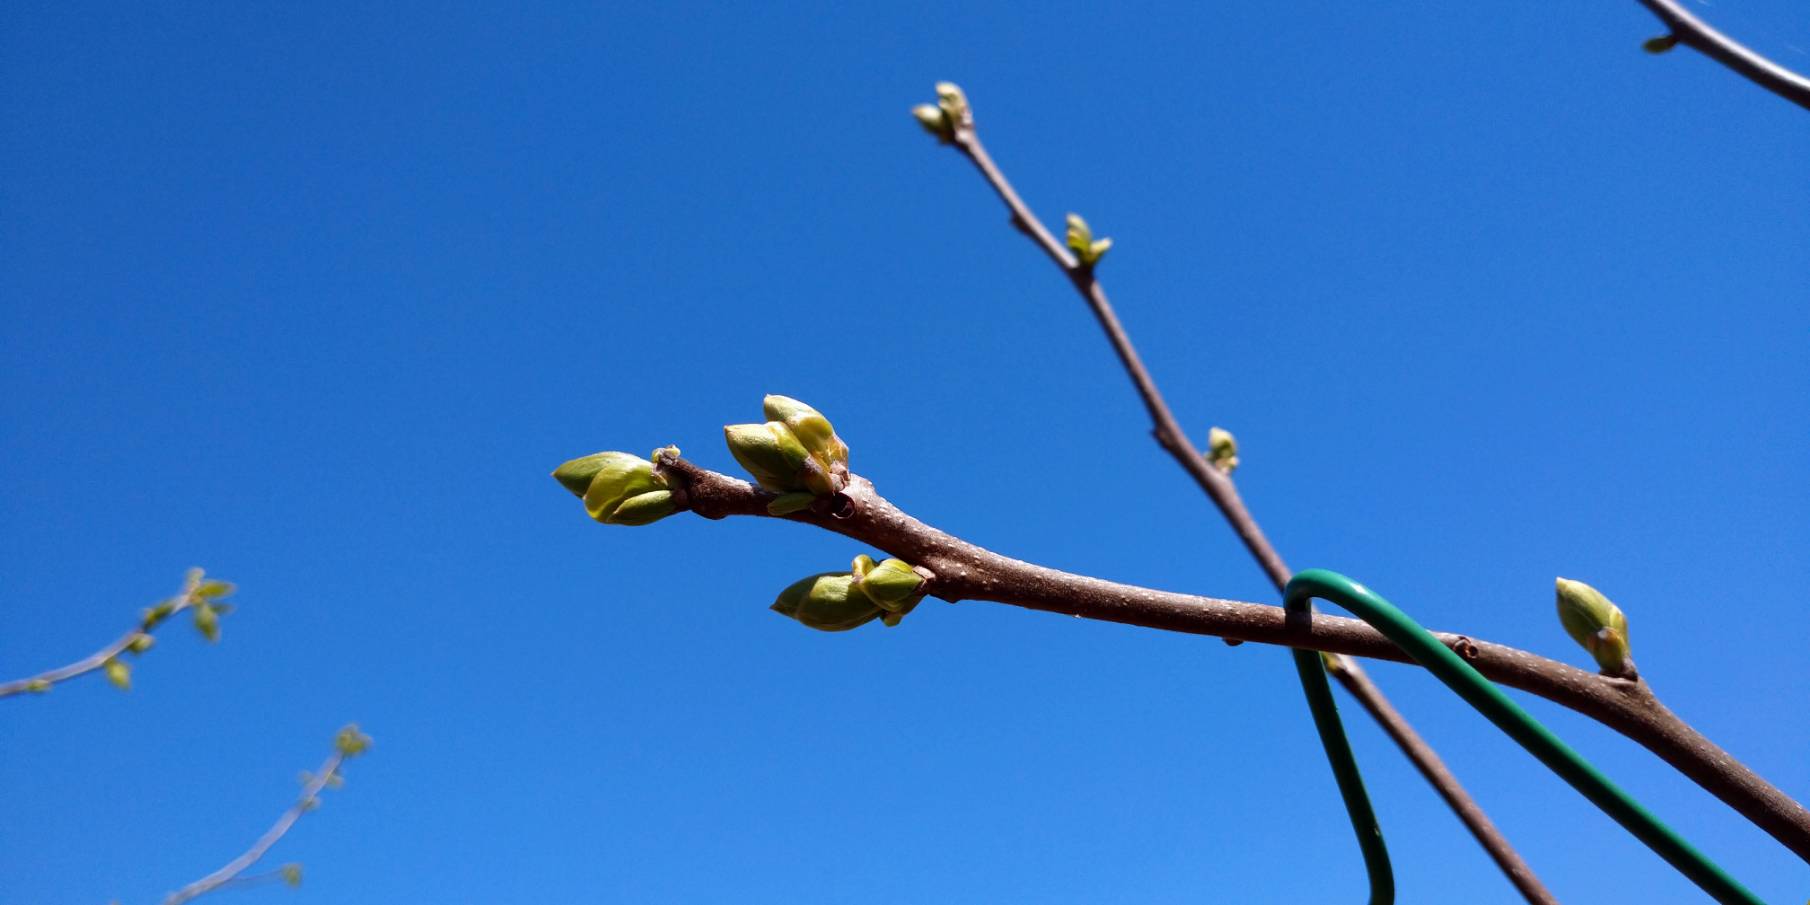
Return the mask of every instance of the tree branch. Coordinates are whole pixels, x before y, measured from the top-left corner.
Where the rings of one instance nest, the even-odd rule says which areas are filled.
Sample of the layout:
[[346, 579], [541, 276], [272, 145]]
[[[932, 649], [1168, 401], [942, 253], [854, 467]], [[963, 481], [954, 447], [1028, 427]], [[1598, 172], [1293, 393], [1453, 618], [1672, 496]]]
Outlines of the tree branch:
[[1781, 66], [1712, 27], [1691, 13], [1675, 0], [1637, 0], [1665, 24], [1672, 37], [1771, 92], [1801, 107], [1810, 109], [1810, 79]]
[[[232, 593], [230, 583], [205, 580], [201, 569], [191, 569], [181, 594], [145, 611], [138, 625], [91, 655], [64, 666], [21, 679], [0, 683], [0, 699], [28, 692], [41, 693], [49, 691], [53, 685], [108, 666], [126, 652], [139, 653], [150, 647], [153, 630], [170, 617], [191, 608], [198, 608], [210, 614], [205, 620], [198, 620], [197, 625], [216, 625], [218, 616], [227, 607], [211, 602]], [[217, 629], [202, 628], [212, 641]], [[127, 680], [109, 675], [124, 688]]]
[[[1214, 466], [1193, 444], [1173, 414], [1119, 320], [1091, 266], [1081, 263], [1047, 228], [1019, 196], [980, 141], [971, 114], [950, 126], [949, 142], [973, 163], [1008, 208], [1013, 222], [1061, 269], [1092, 311], [1152, 419], [1155, 439], [1206, 493], [1279, 592], [1293, 574], [1244, 504], [1229, 474]], [[1521, 894], [1534, 905], [1557, 905], [1554, 897], [1429, 744], [1393, 706], [1359, 664], [1335, 655], [1324, 658], [1329, 671], [1375, 720], [1449, 806]]]
[[[302, 815], [316, 806], [321, 792], [338, 780], [340, 770], [345, 760], [363, 753], [370, 744], [369, 738], [360, 733], [354, 724], [342, 729], [336, 739], [334, 752], [308, 780], [300, 797], [250, 848], [219, 869], [167, 896], [162, 905], [178, 905], [234, 882], [288, 832]], [[287, 871], [281, 871], [285, 879], [291, 879]]]
[[[1005, 557], [919, 522], [877, 494], [867, 479], [851, 474], [848, 488], [828, 505], [785, 516], [771, 516], [766, 507], [776, 496], [737, 479], [701, 468], [670, 453], [662, 453], [658, 469], [671, 485], [680, 506], [712, 520], [740, 514], [805, 523], [855, 539], [931, 572], [926, 593], [946, 601], [981, 600], [1123, 624], [1399, 662], [1411, 662], [1406, 654], [1361, 620], [1316, 613], [1308, 620], [1289, 620], [1281, 607], [1153, 590], [1064, 572]], [[1602, 676], [1524, 651], [1455, 634], [1438, 633], [1440, 640], [1495, 682], [1540, 696], [1591, 718], [1642, 745], [1810, 863], [1810, 812], [1673, 714], [1653, 694], [1646, 682]]]

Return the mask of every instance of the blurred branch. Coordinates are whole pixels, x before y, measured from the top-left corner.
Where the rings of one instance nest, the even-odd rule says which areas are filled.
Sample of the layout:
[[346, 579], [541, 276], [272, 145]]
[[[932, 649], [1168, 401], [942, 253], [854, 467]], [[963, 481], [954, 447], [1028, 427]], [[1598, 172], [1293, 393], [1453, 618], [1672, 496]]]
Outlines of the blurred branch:
[[[850, 474], [846, 489], [819, 505], [786, 515], [773, 515], [767, 508], [778, 496], [732, 477], [695, 466], [669, 449], [660, 452], [658, 469], [679, 506], [711, 520], [738, 515], [800, 522], [850, 537], [917, 565], [931, 574], [925, 593], [947, 601], [981, 600], [1123, 624], [1399, 662], [1412, 662], [1402, 650], [1361, 620], [1316, 613], [1307, 619], [1288, 619], [1281, 607], [1152, 590], [1054, 570], [997, 554], [920, 522], [882, 498], [865, 478]], [[1810, 812], [1666, 709], [1645, 682], [1596, 674], [1522, 650], [1447, 633], [1438, 638], [1492, 681], [1538, 695], [1593, 719], [1647, 748], [1810, 863]]]
[[170, 894], [164, 900], [163, 905], [180, 905], [197, 897], [235, 883], [263, 880], [275, 875], [294, 886], [300, 882], [300, 866], [293, 863], [269, 874], [247, 877], [240, 876], [261, 859], [268, 850], [287, 833], [303, 814], [317, 806], [320, 793], [329, 786], [337, 787], [341, 779], [340, 770], [345, 760], [365, 753], [371, 742], [353, 723], [340, 730], [335, 740], [335, 749], [318, 770], [308, 776], [301, 796], [249, 849], [216, 871]]
[[128, 653], [138, 655], [151, 648], [153, 642], [152, 631], [173, 615], [193, 609], [197, 628], [211, 641], [218, 638], [218, 618], [230, 610], [231, 605], [216, 602], [232, 594], [234, 586], [227, 582], [205, 579], [203, 569], [189, 569], [181, 594], [144, 611], [139, 624], [111, 643], [81, 660], [22, 679], [0, 683], [0, 699], [27, 692], [40, 693], [49, 691], [53, 685], [98, 670], [105, 671], [110, 681], [123, 690], [130, 687], [130, 669], [120, 655]]
[[[1215, 505], [1279, 592], [1293, 574], [1245, 505], [1231, 477], [1230, 463], [1218, 464], [1189, 440], [1138, 354], [1095, 274], [1097, 260], [1110, 246], [1110, 240], [1094, 240], [1084, 221], [1071, 214], [1069, 246], [1062, 245], [1024, 202], [982, 144], [964, 96], [954, 117], [945, 116], [946, 130], [938, 135], [969, 159], [1008, 208], [1012, 223], [1036, 244], [1065, 275], [1093, 313], [1152, 419], [1154, 439], [1196, 482]], [[1337, 656], [1326, 657], [1328, 671], [1365, 709], [1445, 801], [1528, 902], [1555, 904], [1556, 900], [1433, 749], [1391, 703], [1358, 664]]]
[[1769, 91], [1801, 107], [1810, 109], [1810, 79], [1778, 64], [1712, 27], [1687, 10], [1676, 0], [1638, 0], [1641, 4], [1662, 21], [1669, 30], [1669, 39], [1658, 39], [1648, 44], [1649, 50], [1664, 51], [1674, 43], [1685, 44]]

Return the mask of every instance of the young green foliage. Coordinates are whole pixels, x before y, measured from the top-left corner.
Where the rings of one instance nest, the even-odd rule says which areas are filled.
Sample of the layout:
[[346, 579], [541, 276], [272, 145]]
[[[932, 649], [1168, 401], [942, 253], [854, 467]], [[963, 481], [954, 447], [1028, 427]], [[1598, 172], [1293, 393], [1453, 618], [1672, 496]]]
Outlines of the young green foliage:
[[1074, 252], [1081, 266], [1090, 269], [1096, 265], [1113, 245], [1111, 238], [1094, 239], [1092, 230], [1083, 218], [1078, 214], [1070, 213], [1067, 217], [1066, 245]]

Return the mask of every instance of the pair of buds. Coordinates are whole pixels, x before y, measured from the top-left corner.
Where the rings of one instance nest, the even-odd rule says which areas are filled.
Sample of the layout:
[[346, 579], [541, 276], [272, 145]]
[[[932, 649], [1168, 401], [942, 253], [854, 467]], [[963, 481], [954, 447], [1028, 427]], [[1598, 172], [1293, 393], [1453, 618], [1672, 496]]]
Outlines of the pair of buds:
[[734, 458], [752, 475], [760, 486], [779, 495], [768, 507], [771, 514], [784, 515], [805, 509], [817, 498], [832, 496], [847, 487], [849, 448], [837, 435], [829, 421], [813, 407], [789, 397], [768, 394], [763, 400], [763, 412], [769, 420], [761, 424], [728, 425], [724, 429], [726, 442]]
[[646, 459], [624, 452], [613, 451], [596, 453], [566, 462], [553, 471], [553, 477], [574, 494], [582, 498], [589, 516], [601, 523], [636, 526], [649, 524], [674, 513], [677, 507], [665, 477], [655, 470], [654, 465], [660, 453], [669, 451], [677, 456], [677, 447], [665, 447]]
[[923, 599], [926, 580], [913, 566], [899, 559], [889, 559], [876, 563], [872, 557], [864, 554], [855, 558], [849, 572], [822, 573], [802, 579], [782, 591], [771, 609], [811, 628], [826, 631], [843, 631], [852, 629], [878, 618], [888, 627], [895, 626]]

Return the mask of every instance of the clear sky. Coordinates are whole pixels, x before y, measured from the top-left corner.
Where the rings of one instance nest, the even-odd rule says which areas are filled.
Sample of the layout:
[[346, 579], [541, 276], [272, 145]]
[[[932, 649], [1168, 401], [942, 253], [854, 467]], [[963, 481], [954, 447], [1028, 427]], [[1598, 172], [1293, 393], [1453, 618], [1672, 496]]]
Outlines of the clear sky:
[[[1363, 873], [1286, 652], [977, 604], [926, 603], [898, 628], [815, 634], [766, 610], [779, 588], [866, 551], [843, 538], [769, 521], [675, 518], [641, 530], [599, 526], [546, 473], [569, 456], [676, 443], [701, 464], [730, 468], [719, 426], [758, 418], [762, 393], [795, 394], [829, 414], [880, 491], [928, 522], [1018, 558], [1160, 588], [1271, 602], [1277, 597], [1191, 483], [1149, 439], [1147, 420], [1087, 312], [961, 159], [922, 134], [906, 112], [944, 78], [966, 86], [991, 149], [1046, 220], [1076, 209], [1118, 243], [1100, 271], [1157, 377], [1196, 438], [1218, 423], [1241, 438], [1245, 496], [1292, 566], [1348, 571], [1430, 624], [1585, 664], [1553, 616], [1554, 575], [1590, 580], [1626, 609], [1641, 669], [1676, 711], [1800, 800], [1810, 793], [1810, 674], [1801, 665], [1809, 579], [1810, 116], [1689, 52], [1642, 54], [1656, 21], [1628, 0], [1587, 4], [1084, 4], [834, 7], [6, 3], [0, 19], [0, 679], [75, 659], [118, 633], [196, 564], [243, 586], [218, 647], [171, 625], [123, 695], [96, 677], [0, 705], [0, 905], [155, 901], [251, 844], [352, 719], [377, 745], [272, 854], [306, 864], [306, 886], [231, 893], [253, 902], [1328, 902], [1360, 898]], [[1372, 672], [1566, 901], [1697, 901], [1696, 891], [1419, 670], [1382, 664]], [[1768, 901], [1803, 902], [1810, 868], [1642, 749], [1578, 716], [1523, 696], [1536, 713]], [[1516, 902], [1511, 890], [1424, 783], [1346, 700], [1348, 723], [1395, 857], [1404, 902]], [[1703, 11], [1786, 64], [1810, 68], [1810, 22], [1793, 0], [1740, 0]]]

